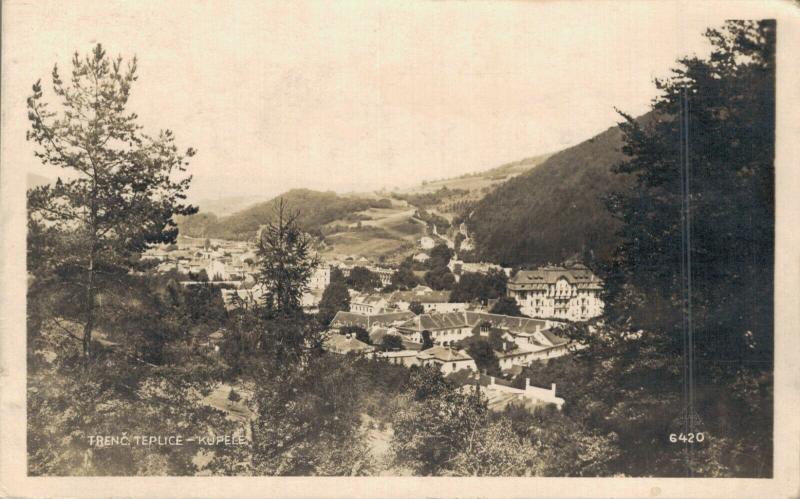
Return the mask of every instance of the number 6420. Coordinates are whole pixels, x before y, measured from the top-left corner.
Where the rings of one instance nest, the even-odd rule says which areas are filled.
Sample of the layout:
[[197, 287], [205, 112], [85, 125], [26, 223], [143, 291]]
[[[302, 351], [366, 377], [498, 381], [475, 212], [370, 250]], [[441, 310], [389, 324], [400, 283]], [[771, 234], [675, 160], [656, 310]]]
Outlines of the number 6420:
[[705, 436], [703, 432], [698, 432], [694, 433], [677, 433], [679, 434], [673, 433], [669, 434], [669, 439], [670, 443], [675, 443], [679, 442], [686, 443], [699, 443], [705, 441]]

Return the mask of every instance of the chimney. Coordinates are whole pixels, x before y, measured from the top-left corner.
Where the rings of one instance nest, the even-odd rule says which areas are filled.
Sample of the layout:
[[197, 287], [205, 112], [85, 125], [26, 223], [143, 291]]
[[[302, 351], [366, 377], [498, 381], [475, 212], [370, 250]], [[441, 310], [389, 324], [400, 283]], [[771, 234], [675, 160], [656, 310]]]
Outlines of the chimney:
[[525, 380], [525, 389], [526, 391], [530, 389], [530, 380], [531, 379], [527, 378]]
[[495, 377], [493, 376], [491, 376], [490, 380], [490, 384], [493, 385], [495, 384]]
[[551, 392], [553, 397], [557, 396], [556, 395], [556, 385], [555, 383], [551, 383]]

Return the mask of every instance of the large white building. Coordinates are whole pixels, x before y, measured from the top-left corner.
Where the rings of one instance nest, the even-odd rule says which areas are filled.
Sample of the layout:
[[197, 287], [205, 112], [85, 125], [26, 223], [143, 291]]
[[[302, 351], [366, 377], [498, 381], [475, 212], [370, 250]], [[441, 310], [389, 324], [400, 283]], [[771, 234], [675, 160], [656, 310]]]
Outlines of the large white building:
[[547, 266], [532, 270], [521, 270], [509, 280], [507, 285], [508, 295], [516, 299], [522, 313], [531, 317], [575, 321], [585, 321], [603, 314], [603, 303], [600, 296], [603, 282], [590, 270], [580, 263], [569, 267]]

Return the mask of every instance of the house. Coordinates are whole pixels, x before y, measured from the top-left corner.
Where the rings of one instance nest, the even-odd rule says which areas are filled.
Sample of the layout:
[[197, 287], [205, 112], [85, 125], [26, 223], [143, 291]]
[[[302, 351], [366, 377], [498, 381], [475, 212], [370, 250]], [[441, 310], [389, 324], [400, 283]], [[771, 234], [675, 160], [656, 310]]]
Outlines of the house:
[[521, 270], [509, 279], [507, 287], [508, 296], [513, 297], [519, 305], [522, 312], [529, 316], [539, 318], [549, 318], [573, 321], [585, 321], [601, 315], [603, 310], [603, 303], [600, 296], [602, 289], [602, 281], [590, 270], [582, 264], [575, 264], [568, 267], [550, 266], [541, 267], [535, 270]]
[[415, 316], [413, 312], [403, 311], [375, 314], [370, 315], [344, 311], [338, 311], [329, 325], [329, 329], [337, 329], [347, 326], [360, 326], [369, 332], [373, 326], [388, 326], [402, 323]]
[[387, 298], [380, 294], [370, 294], [368, 295], [358, 295], [351, 297], [350, 310], [352, 312], [370, 315], [386, 312], [388, 312], [391, 307]]
[[377, 353], [377, 357], [386, 359], [389, 363], [397, 365], [402, 365], [406, 367], [416, 366], [420, 365], [420, 359], [418, 358], [419, 350], [401, 350], [399, 351], [383, 352]]
[[462, 311], [468, 309], [469, 303], [449, 303], [450, 292], [445, 290], [437, 291], [425, 286], [420, 285], [408, 291], [396, 291], [388, 295], [387, 300], [390, 306], [402, 310], [408, 310], [411, 302], [418, 302], [422, 306], [425, 313], [442, 312], [440, 313]]
[[423, 236], [419, 241], [419, 245], [422, 249], [427, 250], [433, 249], [435, 247], [436, 243], [435, 241], [432, 237], [428, 236]]
[[323, 290], [330, 284], [331, 272], [331, 267], [328, 265], [321, 265], [315, 270], [309, 280], [308, 285], [309, 290]]
[[510, 382], [491, 376], [475, 372], [462, 371], [447, 375], [446, 379], [461, 386], [463, 390], [473, 389], [476, 385], [487, 398], [489, 408], [495, 411], [501, 411], [511, 403], [520, 404], [528, 408], [553, 404], [558, 410], [562, 409], [565, 399], [556, 396], [556, 384], [551, 384], [550, 388], [543, 388], [531, 385], [530, 380], [526, 377], [524, 389], [514, 387]]
[[323, 348], [328, 351], [333, 353], [342, 354], [354, 353], [356, 354], [365, 355], [374, 352], [375, 348], [357, 339], [352, 335], [335, 334], [335, 333], [327, 336], [323, 342]]
[[473, 359], [464, 350], [457, 350], [451, 347], [437, 346], [422, 351], [417, 354], [419, 365], [424, 366], [432, 365], [437, 366], [444, 375], [457, 371], [465, 369], [470, 370], [477, 370], [477, 367]]
[[426, 313], [412, 318], [396, 327], [399, 332], [409, 337], [413, 341], [422, 342], [421, 334], [423, 330], [431, 331], [431, 337], [435, 344], [440, 344], [446, 346], [474, 334], [488, 335], [492, 327], [503, 329], [511, 334], [524, 333], [530, 333], [550, 327], [551, 322], [542, 320], [471, 311], [464, 310], [459, 312], [437, 313]]
[[420, 252], [421, 253], [417, 253], [412, 257], [413, 261], [420, 263], [424, 263], [428, 261], [430, 257], [428, 254]]

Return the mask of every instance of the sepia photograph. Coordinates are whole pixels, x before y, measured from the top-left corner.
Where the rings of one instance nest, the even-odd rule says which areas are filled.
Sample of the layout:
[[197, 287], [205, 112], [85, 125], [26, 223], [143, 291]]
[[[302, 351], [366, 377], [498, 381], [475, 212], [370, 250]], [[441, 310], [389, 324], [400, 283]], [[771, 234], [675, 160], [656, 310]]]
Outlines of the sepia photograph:
[[15, 285], [20, 321], [3, 329], [20, 343], [19, 370], [2, 369], [22, 381], [19, 467], [27, 477], [551, 477], [775, 479], [776, 475], [776, 139], [778, 42], [789, 27], [773, 16], [700, 15], [684, 2], [607, 2], [590, 16], [588, 2], [179, 2], [35, 2], [3, 1], [3, 180], [16, 176], [22, 227]]

